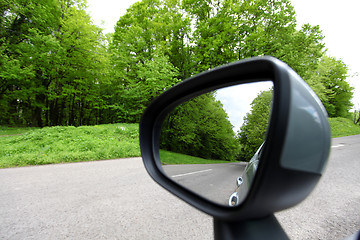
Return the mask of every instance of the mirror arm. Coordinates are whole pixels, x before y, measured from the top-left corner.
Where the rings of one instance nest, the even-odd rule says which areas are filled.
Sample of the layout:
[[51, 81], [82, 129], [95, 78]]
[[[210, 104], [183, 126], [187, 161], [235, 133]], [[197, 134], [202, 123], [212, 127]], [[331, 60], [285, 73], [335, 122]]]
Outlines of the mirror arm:
[[279, 223], [274, 215], [272, 215], [259, 219], [254, 220], [234, 221], [226, 221], [219, 219], [214, 218], [214, 240], [233, 240], [237, 239], [246, 240], [257, 240], [268, 239], [271, 235], [271, 239], [284, 240], [289, 240], [289, 238]]

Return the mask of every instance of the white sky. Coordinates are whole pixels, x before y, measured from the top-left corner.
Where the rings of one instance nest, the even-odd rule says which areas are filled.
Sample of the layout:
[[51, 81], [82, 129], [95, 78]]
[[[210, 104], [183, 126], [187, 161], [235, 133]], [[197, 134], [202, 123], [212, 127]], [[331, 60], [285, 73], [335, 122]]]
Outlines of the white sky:
[[[360, 33], [359, 28], [360, 18], [360, 0], [292, 0], [297, 16], [298, 24], [309, 23], [312, 25], [319, 25], [325, 36], [325, 44], [329, 55], [343, 60], [349, 67], [349, 75], [355, 75], [355, 73], [360, 73], [360, 62], [357, 57], [360, 53]], [[88, 10], [93, 19], [95, 24], [104, 27], [106, 32], [113, 32], [114, 27], [120, 16], [124, 14], [129, 6], [138, 1], [134, 0], [88, 0]], [[360, 109], [360, 76], [349, 78], [350, 83], [356, 88], [353, 101], [356, 109]], [[100, 23], [104, 21], [104, 26]]]
[[[139, 0], [87, 0], [88, 6], [88, 10], [95, 24], [104, 28], [106, 33], [110, 32], [114, 32], [114, 27], [119, 18], [126, 13], [126, 9]], [[104, 21], [104, 25], [102, 25], [102, 21]]]

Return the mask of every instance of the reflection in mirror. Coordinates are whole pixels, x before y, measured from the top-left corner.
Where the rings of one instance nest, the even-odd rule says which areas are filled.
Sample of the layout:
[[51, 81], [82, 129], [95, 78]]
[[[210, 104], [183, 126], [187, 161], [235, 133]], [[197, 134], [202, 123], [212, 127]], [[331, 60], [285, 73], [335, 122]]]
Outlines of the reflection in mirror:
[[255, 174], [268, 127], [272, 102], [272, 81], [236, 85], [221, 89], [201, 95], [179, 105], [166, 117], [162, 125], [159, 154], [162, 167], [166, 175], [177, 183], [202, 196], [214, 202], [225, 205], [235, 206], [241, 203], [245, 198]]

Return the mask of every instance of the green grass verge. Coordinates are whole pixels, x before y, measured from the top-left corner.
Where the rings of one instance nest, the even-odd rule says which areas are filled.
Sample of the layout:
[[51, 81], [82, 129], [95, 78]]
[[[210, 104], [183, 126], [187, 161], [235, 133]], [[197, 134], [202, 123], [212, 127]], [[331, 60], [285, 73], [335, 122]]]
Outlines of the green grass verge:
[[[22, 135], [13, 135], [7, 130], [1, 131], [0, 143], [1, 147], [0, 152], [0, 168], [20, 166], [60, 163], [110, 159], [140, 156], [138, 124], [111, 124], [107, 125], [72, 127], [48, 127], [40, 129], [31, 129], [23, 130], [19, 129], [19, 132], [23, 131]], [[12, 133], [16, 132], [15, 129]]]
[[201, 158], [173, 152], [162, 150], [161, 149], [159, 153], [160, 155], [160, 159], [162, 164], [166, 165], [175, 164], [206, 164], [225, 163], [229, 163], [229, 161], [215, 160], [210, 160]]
[[340, 117], [336, 118], [329, 118], [329, 122], [330, 124], [332, 137], [334, 138], [360, 134], [360, 126], [354, 124], [353, 121], [347, 118], [343, 118]]

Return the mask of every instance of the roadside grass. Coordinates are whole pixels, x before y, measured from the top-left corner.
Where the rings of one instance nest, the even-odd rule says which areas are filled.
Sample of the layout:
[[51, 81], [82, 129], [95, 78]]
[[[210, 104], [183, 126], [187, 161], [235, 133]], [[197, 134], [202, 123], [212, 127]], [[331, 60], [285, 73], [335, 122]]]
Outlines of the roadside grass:
[[[136, 157], [140, 156], [139, 137], [138, 124], [110, 124], [104, 125], [73, 127], [65, 127], [61, 126], [53, 127], [46, 127], [41, 129], [15, 130], [9, 132], [8, 130], [1, 131], [0, 144], [0, 168], [34, 165], [87, 161], [131, 157]], [[21, 133], [23, 130], [23, 134], [19, 135], [8, 134], [13, 132]]]
[[225, 163], [229, 163], [229, 161], [217, 160], [210, 160], [192, 156], [163, 150], [159, 150], [161, 151], [159, 153], [161, 162], [163, 165], [180, 164], [206, 164]]
[[331, 129], [331, 133], [333, 138], [360, 134], [360, 126], [354, 124], [353, 121], [348, 118], [343, 118], [340, 117], [336, 118], [329, 118], [329, 122]]

